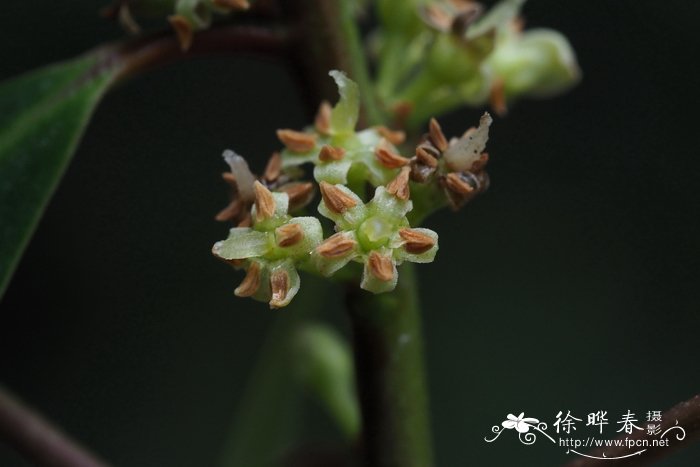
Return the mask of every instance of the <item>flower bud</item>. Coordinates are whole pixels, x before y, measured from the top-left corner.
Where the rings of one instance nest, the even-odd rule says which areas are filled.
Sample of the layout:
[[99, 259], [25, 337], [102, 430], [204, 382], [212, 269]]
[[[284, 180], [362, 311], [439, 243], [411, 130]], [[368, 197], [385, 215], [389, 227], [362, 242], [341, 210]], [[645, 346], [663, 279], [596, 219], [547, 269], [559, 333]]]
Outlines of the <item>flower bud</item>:
[[424, 27], [423, 23], [418, 14], [418, 9], [429, 2], [429, 0], [379, 0], [377, 4], [378, 15], [384, 29], [391, 34], [409, 36], [419, 33]]
[[527, 31], [521, 35], [515, 34], [508, 37], [499, 45], [489, 59], [489, 64], [495, 75], [502, 80], [506, 98], [510, 99], [521, 96], [538, 97], [548, 97], [563, 92], [575, 84], [579, 79], [580, 73], [574, 52], [570, 44], [563, 35], [555, 31], [547, 29], [536, 29]]

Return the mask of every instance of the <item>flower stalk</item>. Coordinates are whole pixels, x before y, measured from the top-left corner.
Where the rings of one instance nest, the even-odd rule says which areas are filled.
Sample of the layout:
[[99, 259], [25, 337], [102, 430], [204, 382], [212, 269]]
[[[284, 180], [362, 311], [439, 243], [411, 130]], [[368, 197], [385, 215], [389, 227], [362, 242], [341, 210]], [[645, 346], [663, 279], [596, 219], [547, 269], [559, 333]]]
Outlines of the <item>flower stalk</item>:
[[361, 408], [363, 432], [363, 455], [369, 467], [430, 467], [434, 465], [433, 459], [427, 389], [424, 365], [420, 309], [415, 272], [412, 264], [406, 262], [400, 269], [398, 285], [392, 293], [376, 295], [367, 294], [350, 285], [347, 290], [346, 301], [352, 324], [358, 392]]

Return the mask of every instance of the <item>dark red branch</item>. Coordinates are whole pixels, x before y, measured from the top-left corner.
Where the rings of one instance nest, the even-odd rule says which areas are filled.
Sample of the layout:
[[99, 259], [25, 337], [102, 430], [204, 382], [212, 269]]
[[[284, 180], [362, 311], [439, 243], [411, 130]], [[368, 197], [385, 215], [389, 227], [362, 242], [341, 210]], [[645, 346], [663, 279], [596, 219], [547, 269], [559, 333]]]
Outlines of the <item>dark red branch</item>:
[[225, 55], [245, 53], [268, 56], [286, 57], [290, 44], [289, 37], [285, 29], [247, 25], [229, 25], [197, 33], [190, 51], [183, 52], [174, 34], [169, 31], [119, 44], [105, 47], [102, 66], [115, 66], [120, 69], [116, 79], [121, 80], [170, 63], [204, 56]]
[[33, 464], [43, 467], [105, 467], [108, 465], [97, 458], [39, 415], [16, 399], [0, 386], [0, 440], [15, 449]]
[[[589, 467], [610, 466], [619, 467], [644, 466], [649, 465], [695, 442], [700, 440], [700, 394], [675, 406], [662, 414], [661, 433], [677, 424], [685, 430], [685, 438], [680, 441], [676, 438], [677, 429], [668, 433], [669, 446], [663, 447], [652, 447], [651, 439], [658, 439], [658, 435], [653, 436], [644, 431], [638, 431], [632, 435], [628, 435], [627, 439], [642, 440], [649, 440], [649, 446], [645, 452], [640, 455], [614, 461], [585, 458], [581, 458], [569, 463], [565, 467]], [[624, 446], [597, 449], [586, 454], [598, 457], [603, 457], [603, 453], [608, 458], [628, 455], [635, 451]], [[617, 439], [624, 439], [624, 436]]]

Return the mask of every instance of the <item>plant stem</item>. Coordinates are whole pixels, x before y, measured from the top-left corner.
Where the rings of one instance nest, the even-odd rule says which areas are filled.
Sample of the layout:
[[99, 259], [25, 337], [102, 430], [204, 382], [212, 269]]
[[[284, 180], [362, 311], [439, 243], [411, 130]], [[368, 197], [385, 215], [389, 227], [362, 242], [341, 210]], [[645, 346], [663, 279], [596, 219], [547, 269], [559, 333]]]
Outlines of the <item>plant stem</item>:
[[32, 463], [39, 466], [62, 467], [105, 467], [107, 464], [97, 458], [29, 408], [25, 406], [0, 386], [0, 439], [14, 448]]
[[[396, 292], [374, 296], [360, 290], [356, 283], [348, 287], [347, 302], [354, 332], [354, 351], [363, 424], [363, 440], [367, 465], [371, 467], [429, 467], [433, 465], [426, 385], [423, 364], [423, 348], [418, 300], [413, 265], [405, 264], [402, 268]], [[327, 74], [330, 69], [342, 69], [358, 82], [362, 95], [363, 121], [364, 125], [382, 123], [383, 116], [375, 95], [349, 1], [307, 0], [295, 0], [296, 11], [300, 19], [302, 47], [299, 52], [307, 87], [313, 92], [311, 106], [314, 111], [320, 100], [336, 94], [336, 89]]]
[[263, 54], [282, 57], [288, 52], [291, 41], [285, 29], [279, 28], [245, 25], [227, 25], [198, 33], [190, 50], [184, 53], [172, 32], [158, 33], [144, 38], [140, 38], [103, 47], [105, 65], [116, 65], [121, 68], [116, 80], [124, 80], [161, 66], [174, 62], [204, 56], [243, 53]]
[[[649, 445], [645, 452], [640, 455], [613, 461], [615, 466], [635, 467], [640, 466], [650, 465], [691, 444], [700, 440], [700, 394], [691, 399], [678, 404], [662, 414], [662, 422], [660, 422], [661, 433], [676, 425], [683, 428], [686, 436], [682, 439], [678, 439], [679, 430], [675, 429], [669, 431], [667, 437], [669, 441], [668, 446], [653, 446], [651, 439], [658, 439], [658, 435], [651, 435], [646, 431], [638, 431], [631, 435], [622, 436], [620, 439], [647, 440]], [[632, 452], [624, 443], [620, 446], [608, 448], [601, 448], [588, 453], [590, 456], [601, 457], [605, 456], [609, 459], [601, 459], [581, 458], [569, 463], [565, 467], [587, 467], [610, 466], [610, 458], [628, 455]]]
[[295, 49], [301, 77], [302, 90], [305, 92], [310, 111], [314, 113], [322, 100], [336, 101], [337, 97], [337, 87], [328, 74], [329, 70], [337, 69], [345, 72], [360, 86], [362, 103], [359, 126], [361, 127], [380, 123], [383, 119], [382, 111], [377, 103], [364, 56], [364, 52], [353, 14], [353, 2], [345, 0], [338, 1], [320, 0], [291, 0], [284, 3], [290, 10], [290, 14], [297, 18], [297, 34], [298, 44]]
[[348, 289], [347, 301], [353, 328], [355, 359], [359, 396], [363, 420], [363, 440], [367, 465], [371, 467], [429, 467], [433, 465], [431, 439], [429, 427], [428, 401], [423, 358], [423, 346], [417, 287], [413, 264], [407, 263], [400, 268], [399, 282], [395, 291], [389, 294], [371, 295], [353, 286]]

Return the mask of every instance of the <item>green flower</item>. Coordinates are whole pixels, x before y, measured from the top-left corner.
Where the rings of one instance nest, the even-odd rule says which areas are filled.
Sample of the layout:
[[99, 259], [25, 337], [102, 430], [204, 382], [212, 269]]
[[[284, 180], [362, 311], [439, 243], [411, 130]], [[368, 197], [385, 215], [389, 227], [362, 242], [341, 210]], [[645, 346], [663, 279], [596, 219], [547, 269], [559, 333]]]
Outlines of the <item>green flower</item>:
[[395, 289], [398, 277], [396, 266], [405, 261], [420, 263], [432, 262], [438, 249], [438, 235], [433, 230], [410, 227], [406, 215], [413, 207], [408, 195], [408, 178], [410, 169], [405, 167], [396, 178], [385, 187], [377, 187], [373, 199], [366, 204], [346, 186], [321, 182], [321, 191], [323, 199], [318, 208], [320, 214], [334, 221], [337, 233], [318, 245], [312, 254], [312, 260], [317, 269], [324, 275], [329, 276], [352, 261], [364, 263], [364, 270], [360, 286], [364, 289], [376, 293], [386, 292]]
[[395, 159], [394, 163], [381, 156], [388, 152], [395, 156], [399, 154], [394, 144], [400, 144], [404, 138], [403, 133], [390, 131], [384, 127], [371, 128], [357, 132], [355, 130], [359, 114], [359, 92], [357, 84], [351, 80], [342, 72], [334, 70], [329, 73], [334, 79], [338, 87], [340, 99], [333, 109], [327, 102], [322, 103], [315, 121], [315, 125], [302, 132], [286, 129], [278, 131], [278, 136], [286, 148], [282, 153], [282, 167], [286, 169], [308, 163], [314, 163], [314, 177], [318, 182], [322, 181], [333, 184], [344, 184], [359, 180], [367, 181], [375, 186], [386, 184], [396, 175], [397, 167], [407, 164], [408, 160]]
[[[381, 44], [379, 83], [379, 93], [397, 109], [410, 109], [409, 124], [416, 124], [431, 115], [445, 112], [461, 104], [480, 106], [489, 102], [495, 111], [502, 114], [506, 112], [508, 103], [520, 97], [549, 97], [569, 89], [579, 80], [579, 71], [574, 51], [565, 37], [556, 31], [545, 29], [523, 31], [519, 14], [526, 0], [502, 0], [482, 15], [484, 8], [477, 2], [462, 0], [435, 0], [418, 5], [416, 15], [423, 20], [423, 30], [403, 39], [398, 44], [387, 39]], [[391, 57], [402, 53], [402, 60], [396, 64]], [[421, 49], [423, 53], [414, 53], [413, 49]]]
[[231, 229], [227, 239], [214, 244], [212, 251], [215, 256], [247, 271], [246, 276], [241, 284], [235, 291], [236, 296], [251, 296], [256, 299], [269, 302], [271, 308], [279, 308], [287, 305], [299, 290], [300, 282], [297, 266], [309, 260], [310, 253], [323, 239], [322, 228], [318, 219], [314, 217], [291, 217], [288, 213], [289, 196], [285, 193], [272, 193], [257, 180], [254, 184], [255, 202], [252, 211], [252, 227], [238, 227]]

